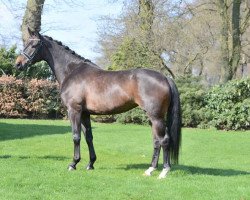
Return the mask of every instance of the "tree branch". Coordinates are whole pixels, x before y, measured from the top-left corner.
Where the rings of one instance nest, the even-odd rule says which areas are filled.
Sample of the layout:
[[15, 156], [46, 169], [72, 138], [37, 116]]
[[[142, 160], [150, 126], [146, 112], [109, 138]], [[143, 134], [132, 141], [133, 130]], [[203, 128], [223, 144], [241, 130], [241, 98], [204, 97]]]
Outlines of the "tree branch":
[[248, 8], [246, 16], [244, 20], [241, 25], [240, 32], [242, 35], [244, 33], [249, 26], [250, 14], [250, 8]]

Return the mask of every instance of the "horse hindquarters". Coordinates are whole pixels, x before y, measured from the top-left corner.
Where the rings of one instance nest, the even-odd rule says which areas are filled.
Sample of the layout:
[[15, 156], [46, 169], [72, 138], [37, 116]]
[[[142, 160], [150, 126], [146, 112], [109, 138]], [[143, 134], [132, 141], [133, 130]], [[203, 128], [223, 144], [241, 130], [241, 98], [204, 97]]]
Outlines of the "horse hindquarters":
[[[164, 85], [165, 91], [160, 88], [159, 90], [162, 96], [158, 93], [154, 96], [157, 96], [157, 99], [152, 97], [146, 99], [154, 99], [154, 104], [149, 102], [145, 109], [149, 117], [152, 124], [152, 130], [154, 142], [154, 151], [151, 166], [148, 170], [144, 171], [146, 175], [151, 175], [153, 171], [157, 168], [160, 150], [161, 146], [163, 150], [163, 169], [159, 177], [160, 178], [165, 178], [171, 166], [170, 161], [170, 157], [173, 162], [177, 163], [178, 161], [179, 150], [181, 135], [181, 120], [180, 103], [179, 94], [177, 89], [174, 83], [171, 79], [168, 79], [166, 85]], [[165, 118], [167, 113], [167, 121], [166, 123]]]

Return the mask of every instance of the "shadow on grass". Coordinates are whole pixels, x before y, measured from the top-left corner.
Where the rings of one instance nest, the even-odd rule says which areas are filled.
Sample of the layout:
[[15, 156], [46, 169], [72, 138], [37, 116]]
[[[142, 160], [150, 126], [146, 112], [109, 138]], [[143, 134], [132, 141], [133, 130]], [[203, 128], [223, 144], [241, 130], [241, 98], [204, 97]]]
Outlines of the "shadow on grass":
[[38, 156], [18, 156], [4, 155], [0, 155], [0, 160], [3, 159], [17, 158], [20, 159], [37, 159], [52, 160], [62, 161], [71, 159], [71, 158], [64, 156], [56, 156], [52, 155]]
[[[182, 175], [193, 174], [209, 175], [216, 176], [233, 176], [246, 175], [250, 175], [250, 172], [246, 171], [236, 170], [232, 169], [228, 169], [210, 168], [205, 168], [192, 166], [182, 165], [176, 165], [171, 168], [171, 173], [174, 174], [178, 174]], [[131, 164], [133, 165], [128, 165], [123, 167], [119, 167], [119, 169], [127, 170], [134, 169], [142, 169], [144, 170], [148, 168], [149, 166], [149, 164]], [[161, 167], [163, 166], [159, 166], [159, 169], [163, 168]]]
[[64, 134], [71, 131], [71, 130], [70, 126], [63, 126], [49, 125], [29, 124], [12, 124], [0, 122], [0, 141], [28, 138], [31, 137], [45, 135], [60, 134]]

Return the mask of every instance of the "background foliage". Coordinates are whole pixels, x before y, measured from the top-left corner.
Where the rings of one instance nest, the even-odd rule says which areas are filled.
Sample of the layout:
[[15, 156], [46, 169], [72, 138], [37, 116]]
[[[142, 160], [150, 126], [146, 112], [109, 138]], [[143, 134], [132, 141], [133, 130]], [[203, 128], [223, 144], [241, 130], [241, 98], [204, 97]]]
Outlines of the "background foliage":
[[40, 80], [36, 79], [26, 80], [17, 79], [12, 76], [2, 76], [0, 79], [0, 117], [7, 118], [16, 118], [20, 117], [31, 118], [61, 118], [65, 113], [64, 109], [61, 104], [60, 97], [59, 99], [58, 84], [47, 80]]
[[[183, 126], [188, 127], [198, 127], [203, 128], [214, 127], [218, 129], [231, 130], [246, 129], [250, 129], [250, 79], [246, 79], [230, 81], [226, 84], [222, 85], [217, 85], [211, 88], [204, 87], [198, 78], [188, 77], [181, 77], [176, 80], [180, 95], [182, 108]], [[12, 76], [2, 76], [0, 79], [0, 117], [9, 118], [15, 118], [19, 117], [24, 118], [61, 118], [66, 115], [65, 109], [62, 105], [59, 95], [58, 84], [48, 80], [31, 79], [30, 81], [17, 79]], [[129, 123], [142, 124], [149, 124], [148, 116], [139, 108], [134, 109], [124, 113], [112, 116], [106, 116], [102, 117], [98, 116], [91, 118], [95, 121], [104, 122], [112, 122], [117, 121], [125, 124]]]
[[250, 79], [243, 79], [241, 80], [235, 80], [231, 81], [226, 84], [222, 85], [218, 85], [214, 87], [206, 94], [204, 99], [205, 103], [205, 107], [203, 111], [204, 116], [203, 123], [220, 129], [234, 130], [239, 129], [250, 129]]
[[29, 67], [25, 70], [24, 71], [16, 70], [16, 68], [14, 66], [15, 60], [18, 55], [16, 52], [16, 46], [13, 46], [9, 49], [7, 49], [3, 47], [0, 48], [0, 75], [9, 75], [14, 76], [20, 78], [25, 78], [32, 79], [30, 78], [45, 79], [53, 79], [53, 76], [51, 71], [50, 68], [47, 63], [43, 61], [35, 64]]

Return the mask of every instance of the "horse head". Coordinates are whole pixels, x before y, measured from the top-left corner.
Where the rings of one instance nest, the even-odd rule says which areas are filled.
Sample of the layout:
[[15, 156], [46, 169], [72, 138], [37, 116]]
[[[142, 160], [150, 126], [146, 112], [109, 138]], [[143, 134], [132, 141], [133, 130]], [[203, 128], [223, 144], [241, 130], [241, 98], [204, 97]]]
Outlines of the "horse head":
[[17, 58], [15, 63], [15, 67], [20, 70], [24, 69], [25, 68], [29, 65], [31, 64], [31, 65], [39, 61], [41, 61], [41, 55], [40, 57], [42, 47], [43, 45], [42, 38], [40, 34], [38, 32], [32, 31], [28, 28], [29, 37], [27, 41], [25, 43], [24, 48], [21, 53]]

